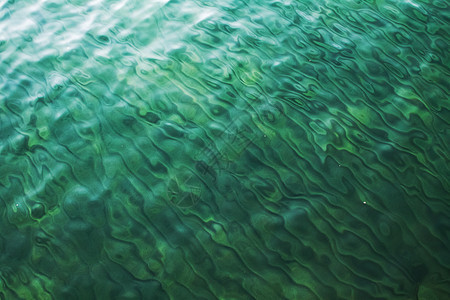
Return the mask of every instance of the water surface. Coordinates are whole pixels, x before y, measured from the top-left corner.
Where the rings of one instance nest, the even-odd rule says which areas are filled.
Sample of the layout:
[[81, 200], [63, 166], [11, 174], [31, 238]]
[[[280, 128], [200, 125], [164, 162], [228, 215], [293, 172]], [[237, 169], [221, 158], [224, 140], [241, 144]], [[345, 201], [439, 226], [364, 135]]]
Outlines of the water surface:
[[422, 299], [450, 299], [450, 167], [449, 36], [450, 10], [446, 1], [303, 1], [205, 1], [201, 0], [115, 1], [9, 1], [1, 0], [0, 13], [0, 299]]

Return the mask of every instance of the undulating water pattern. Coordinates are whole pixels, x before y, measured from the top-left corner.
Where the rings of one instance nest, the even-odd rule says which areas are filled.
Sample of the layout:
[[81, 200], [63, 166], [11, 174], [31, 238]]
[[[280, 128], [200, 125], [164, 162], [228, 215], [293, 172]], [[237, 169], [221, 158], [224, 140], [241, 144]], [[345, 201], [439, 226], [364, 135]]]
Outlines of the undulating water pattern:
[[450, 299], [450, 103], [449, 99], [450, 53], [450, 7], [446, 0], [331, 1], [181, 0], [63, 1], [1, 0], [0, 11], [0, 299], [434, 299]]

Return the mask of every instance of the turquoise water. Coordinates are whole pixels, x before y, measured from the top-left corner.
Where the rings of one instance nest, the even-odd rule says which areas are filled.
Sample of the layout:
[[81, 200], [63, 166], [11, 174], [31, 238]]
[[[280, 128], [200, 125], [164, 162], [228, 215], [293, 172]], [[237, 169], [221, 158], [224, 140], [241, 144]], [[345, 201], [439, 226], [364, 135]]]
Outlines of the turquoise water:
[[12, 1], [0, 0], [0, 299], [421, 299], [450, 299], [450, 94], [450, 9], [447, 1], [404, 0], [386, 1], [197, 1], [112, 1]]

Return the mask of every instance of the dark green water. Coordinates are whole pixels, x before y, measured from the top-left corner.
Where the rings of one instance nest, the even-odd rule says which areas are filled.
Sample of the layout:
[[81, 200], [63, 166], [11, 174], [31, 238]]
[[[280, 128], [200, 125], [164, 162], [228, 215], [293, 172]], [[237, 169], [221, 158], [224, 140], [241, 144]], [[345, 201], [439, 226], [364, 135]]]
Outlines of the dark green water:
[[12, 1], [0, 0], [0, 299], [362, 299], [450, 299], [450, 99], [449, 95], [450, 57], [450, 7], [445, 0], [339, 1], [239, 1], [169, 0], [104, 1]]

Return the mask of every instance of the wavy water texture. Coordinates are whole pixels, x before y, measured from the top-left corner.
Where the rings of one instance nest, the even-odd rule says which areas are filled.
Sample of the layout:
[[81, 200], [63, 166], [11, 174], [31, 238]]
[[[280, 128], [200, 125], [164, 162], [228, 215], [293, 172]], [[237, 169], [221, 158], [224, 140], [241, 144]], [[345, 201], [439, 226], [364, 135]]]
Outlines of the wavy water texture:
[[450, 299], [450, 161], [449, 43], [450, 10], [445, 0], [380, 1], [206, 1], [202, 0], [116, 1], [3, 1], [0, 9], [0, 299]]

